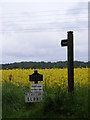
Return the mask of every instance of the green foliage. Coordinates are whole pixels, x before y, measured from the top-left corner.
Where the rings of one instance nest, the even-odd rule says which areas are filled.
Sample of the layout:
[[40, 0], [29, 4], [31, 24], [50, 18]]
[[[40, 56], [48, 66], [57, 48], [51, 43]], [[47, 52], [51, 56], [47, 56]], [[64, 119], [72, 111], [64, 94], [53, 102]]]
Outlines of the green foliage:
[[[19, 68], [23, 69], [21, 68], [27, 69], [31, 68], [31, 69], [35, 68], [33, 69], [42, 69], [49, 68], [47, 69], [52, 68], [66, 68], [67, 66], [67, 61], [61, 62], [63, 61], [59, 61], [57, 62], [22, 62], [18, 63], [4, 64], [0, 65], [1, 66], [0, 69], [8, 69]], [[84, 68], [88, 66], [89, 66], [87, 61], [86, 63], [84, 62], [76, 61], [75, 60], [74, 65], [75, 68], [80, 67], [84, 67]]]
[[85, 85], [80, 88], [79, 85], [77, 89], [77, 85], [74, 92], [75, 93], [68, 94], [67, 89], [63, 91], [62, 90], [60, 87], [58, 87], [55, 89], [51, 88], [47, 88], [44, 92], [44, 97], [42, 102], [38, 103], [33, 103], [25, 104], [24, 99], [24, 92], [27, 91], [27, 86], [24, 88], [20, 86], [15, 85], [10, 82], [4, 82], [2, 86], [2, 102], [3, 100], [2, 107], [2, 112], [3, 118], [63, 118], [73, 118], [77, 117], [82, 118], [87, 118], [88, 114], [88, 100], [87, 96], [88, 96], [87, 86], [85, 86]]

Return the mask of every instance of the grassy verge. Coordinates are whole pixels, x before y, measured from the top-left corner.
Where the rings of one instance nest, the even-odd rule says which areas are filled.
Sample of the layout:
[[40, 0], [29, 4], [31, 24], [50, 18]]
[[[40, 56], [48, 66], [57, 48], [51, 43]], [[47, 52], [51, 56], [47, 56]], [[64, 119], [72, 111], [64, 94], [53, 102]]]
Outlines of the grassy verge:
[[24, 92], [29, 90], [28, 86], [23, 87], [21, 86], [14, 85], [13, 83], [8, 82], [4, 82], [2, 86], [2, 117], [5, 118], [87, 118], [88, 116], [88, 90], [87, 86], [83, 85], [82, 87], [77, 87], [76, 85], [74, 94], [70, 94], [68, 95], [67, 89], [62, 90], [60, 87], [58, 87], [55, 89], [51, 88], [47, 88], [44, 92], [44, 97], [42, 102], [38, 103], [33, 103], [25, 104], [24, 99]]

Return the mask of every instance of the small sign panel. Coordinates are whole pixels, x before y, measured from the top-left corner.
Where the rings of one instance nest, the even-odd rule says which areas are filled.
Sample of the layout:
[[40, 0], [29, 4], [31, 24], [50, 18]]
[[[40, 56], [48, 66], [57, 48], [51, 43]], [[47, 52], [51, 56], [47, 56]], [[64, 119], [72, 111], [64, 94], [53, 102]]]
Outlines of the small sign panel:
[[36, 74], [29, 75], [29, 80], [32, 81], [43, 81], [43, 76], [38, 73], [39, 74], [34, 75]]
[[38, 102], [42, 101], [43, 97], [43, 84], [31, 84], [31, 92], [30, 93], [28, 92], [25, 93], [25, 101], [26, 103], [33, 102]]
[[66, 40], [62, 40], [61, 42], [61, 46], [64, 47], [64, 46], [68, 46], [68, 41]]
[[31, 84], [31, 92], [43, 92], [43, 84]]
[[34, 93], [30, 93], [28, 92], [26, 93], [25, 94], [25, 101], [26, 103], [33, 102], [38, 102], [42, 101], [43, 97], [43, 92]]

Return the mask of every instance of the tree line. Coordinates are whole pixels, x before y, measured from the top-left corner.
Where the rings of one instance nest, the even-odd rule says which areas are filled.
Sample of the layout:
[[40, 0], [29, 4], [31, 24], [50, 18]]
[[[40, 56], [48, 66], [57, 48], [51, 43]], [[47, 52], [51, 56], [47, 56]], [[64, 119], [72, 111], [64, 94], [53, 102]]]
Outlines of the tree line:
[[[32, 62], [21, 62], [17, 63], [19, 62], [4, 64], [0, 64], [0, 69], [14, 69], [18, 68], [25, 69], [31, 69], [29, 68], [34, 69], [43, 69], [48, 68], [46, 69], [53, 68], [66, 68], [68, 66], [67, 61], [63, 61], [53, 62], [43, 62], [45, 61], [38, 62], [34, 62], [30, 61]], [[83, 68], [81, 67], [85, 68], [88, 67], [90, 62], [84, 62], [78, 61], [74, 61], [74, 67], [76, 68], [80, 67]]]

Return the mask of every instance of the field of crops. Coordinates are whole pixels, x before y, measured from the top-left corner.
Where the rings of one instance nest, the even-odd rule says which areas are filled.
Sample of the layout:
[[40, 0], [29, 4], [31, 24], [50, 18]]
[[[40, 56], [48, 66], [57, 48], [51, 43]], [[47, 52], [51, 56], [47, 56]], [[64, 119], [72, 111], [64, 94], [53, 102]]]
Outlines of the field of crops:
[[[29, 75], [31, 75], [34, 71], [34, 69], [20, 69], [6, 70], [2, 70], [2, 112], [3, 118], [26, 118], [35, 117], [33, 118], [43, 117], [47, 118], [51, 117], [55, 118], [70, 117], [75, 118], [80, 117], [87, 118], [88, 116], [88, 68], [78, 68], [74, 70], [74, 85], [75, 87], [74, 94], [68, 94], [68, 82], [67, 69], [38, 69], [39, 74], [43, 74], [43, 82], [38, 82], [41, 83], [42, 83], [44, 87], [44, 99], [42, 102], [38, 103], [34, 103], [27, 105], [25, 104], [24, 99], [24, 92], [29, 92], [30, 90], [30, 84], [33, 83], [29, 81]], [[11, 81], [9, 81], [9, 77], [11, 74]]]

